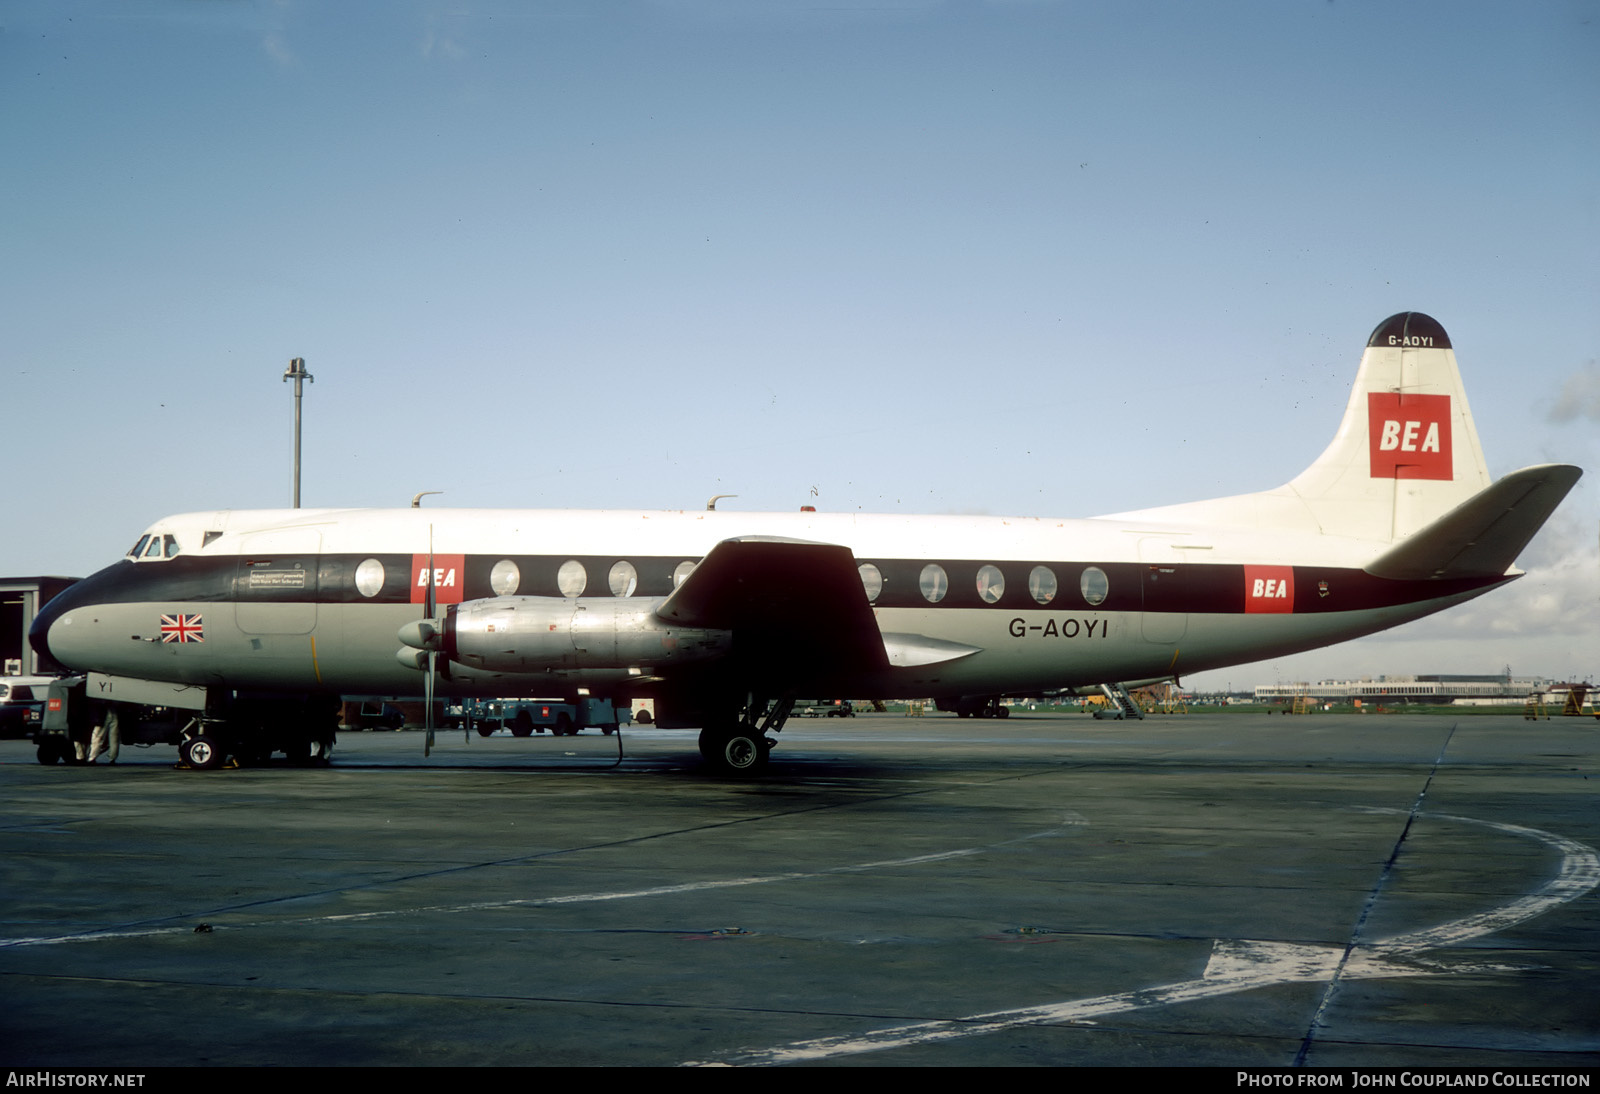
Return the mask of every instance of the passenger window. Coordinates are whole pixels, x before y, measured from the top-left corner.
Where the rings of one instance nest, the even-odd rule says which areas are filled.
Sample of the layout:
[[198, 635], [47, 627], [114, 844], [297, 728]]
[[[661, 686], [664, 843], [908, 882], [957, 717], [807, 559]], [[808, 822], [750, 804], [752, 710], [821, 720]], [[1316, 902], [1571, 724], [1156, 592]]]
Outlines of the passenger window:
[[929, 603], [939, 603], [948, 592], [948, 577], [943, 567], [931, 562], [922, 569], [919, 579], [920, 592]]
[[992, 565], [984, 565], [978, 572], [976, 584], [979, 595], [987, 603], [997, 603], [1004, 594], [1004, 578], [1000, 570]]
[[574, 598], [580, 596], [586, 588], [587, 580], [586, 570], [578, 560], [568, 560], [559, 567], [557, 578], [558, 590], [563, 597]]
[[1057, 590], [1057, 581], [1056, 577], [1051, 569], [1043, 565], [1032, 568], [1029, 578], [1029, 590], [1030, 594], [1036, 602], [1042, 605], [1049, 604], [1055, 597]]
[[506, 559], [496, 563], [492, 569], [490, 577], [491, 590], [497, 595], [507, 596], [515, 593], [520, 583], [520, 570], [513, 561]]
[[870, 563], [862, 563], [858, 569], [868, 601], [874, 603], [882, 591], [883, 583], [883, 577], [878, 567]]
[[619, 598], [631, 596], [637, 587], [637, 570], [630, 562], [621, 559], [611, 567], [608, 576], [608, 585], [612, 595]]
[[373, 597], [381, 590], [385, 579], [383, 564], [375, 558], [368, 558], [359, 564], [355, 573], [355, 582], [358, 592], [365, 597]]
[[1109, 585], [1107, 576], [1100, 568], [1091, 566], [1083, 571], [1080, 581], [1080, 591], [1085, 601], [1091, 606], [1098, 606], [1108, 597]]

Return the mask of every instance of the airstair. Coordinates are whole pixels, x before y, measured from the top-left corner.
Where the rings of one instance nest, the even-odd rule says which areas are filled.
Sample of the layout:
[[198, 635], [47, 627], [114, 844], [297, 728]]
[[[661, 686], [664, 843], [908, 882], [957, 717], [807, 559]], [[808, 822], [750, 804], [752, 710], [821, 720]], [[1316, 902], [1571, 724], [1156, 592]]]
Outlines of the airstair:
[[1562, 712], [1562, 716], [1582, 716], [1586, 714], [1593, 714], [1600, 718], [1600, 711], [1596, 711], [1587, 699], [1590, 688], [1588, 684], [1573, 683], [1569, 685], [1565, 702]]
[[1103, 683], [1100, 687], [1107, 701], [1106, 705], [1095, 710], [1093, 716], [1097, 719], [1109, 719], [1120, 720], [1126, 718], [1143, 719], [1146, 715], [1133, 698], [1125, 685], [1118, 683]]

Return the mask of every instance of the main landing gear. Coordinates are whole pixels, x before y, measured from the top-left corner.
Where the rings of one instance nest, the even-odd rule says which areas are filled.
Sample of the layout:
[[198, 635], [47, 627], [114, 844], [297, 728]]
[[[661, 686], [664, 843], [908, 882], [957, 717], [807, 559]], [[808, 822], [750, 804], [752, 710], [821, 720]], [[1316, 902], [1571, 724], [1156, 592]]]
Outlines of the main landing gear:
[[699, 736], [699, 749], [703, 758], [712, 769], [723, 774], [737, 776], [755, 775], [766, 767], [770, 752], [777, 742], [767, 734], [780, 731], [794, 705], [792, 693], [770, 703], [765, 700], [753, 700], [735, 714], [709, 717]]

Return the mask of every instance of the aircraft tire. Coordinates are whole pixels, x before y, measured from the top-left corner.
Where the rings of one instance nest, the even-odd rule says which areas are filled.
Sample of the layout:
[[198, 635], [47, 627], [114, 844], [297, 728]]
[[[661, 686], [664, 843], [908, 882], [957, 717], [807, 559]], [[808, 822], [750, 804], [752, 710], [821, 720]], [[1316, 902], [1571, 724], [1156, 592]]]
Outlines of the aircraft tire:
[[39, 763], [48, 766], [54, 766], [66, 760], [68, 755], [66, 744], [62, 739], [54, 736], [42, 736], [39, 740], [37, 746], [37, 758]]
[[996, 706], [995, 713], [995, 717], [1002, 719], [1008, 718], [1010, 713], [1010, 708], [1004, 705]]
[[764, 769], [768, 761], [770, 746], [760, 732], [752, 727], [741, 726], [733, 730], [712, 731], [708, 729], [702, 730], [699, 743], [702, 756], [713, 769], [722, 774], [736, 776], [751, 776]]
[[202, 736], [186, 738], [179, 746], [180, 755], [184, 763], [197, 770], [211, 770], [220, 767], [225, 759], [226, 753], [213, 738]]

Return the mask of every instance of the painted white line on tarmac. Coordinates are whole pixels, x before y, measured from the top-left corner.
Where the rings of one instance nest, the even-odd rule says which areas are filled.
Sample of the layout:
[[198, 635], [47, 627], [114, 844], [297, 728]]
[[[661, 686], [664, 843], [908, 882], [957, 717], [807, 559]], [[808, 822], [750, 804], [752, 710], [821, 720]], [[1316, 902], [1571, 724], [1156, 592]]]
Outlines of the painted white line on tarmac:
[[[1247, 940], [1218, 940], [1201, 978], [1091, 998], [905, 1025], [861, 1034], [848, 1034], [735, 1053], [719, 1060], [690, 1062], [687, 1066], [764, 1066], [807, 1062], [999, 1032], [1021, 1026], [1054, 1023], [1080, 1023], [1115, 1014], [1194, 1001], [1270, 985], [1328, 979], [1338, 969], [1346, 948]], [[1587, 845], [1542, 830], [1451, 815], [1434, 815], [1430, 818], [1475, 825], [1542, 842], [1563, 856], [1556, 876], [1532, 892], [1500, 907], [1372, 944], [1357, 944], [1345, 964], [1342, 975], [1371, 978], [1440, 975], [1466, 970], [1408, 961], [1425, 950], [1460, 944], [1540, 915], [1600, 885], [1600, 854]]]
[[[1006, 846], [1058, 835], [1068, 830], [1087, 826], [1086, 818], [1069, 812], [1057, 826], [995, 843], [888, 860], [877, 860], [822, 869], [690, 882], [635, 889], [391, 909], [368, 912], [280, 918], [239, 923], [218, 923], [215, 930], [236, 930], [258, 927], [316, 923], [348, 923], [427, 914], [445, 914], [519, 907], [543, 907], [635, 899], [786, 882], [921, 865], [982, 854]], [[0, 939], [0, 948], [9, 948], [191, 933], [194, 928], [166, 926], [126, 930], [83, 931], [65, 935]], [[196, 913], [192, 919], [225, 912]]]

